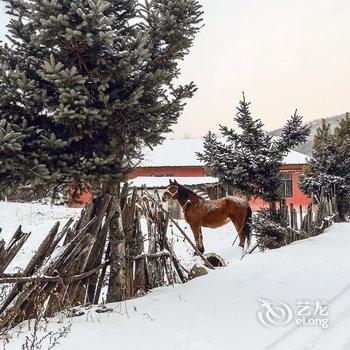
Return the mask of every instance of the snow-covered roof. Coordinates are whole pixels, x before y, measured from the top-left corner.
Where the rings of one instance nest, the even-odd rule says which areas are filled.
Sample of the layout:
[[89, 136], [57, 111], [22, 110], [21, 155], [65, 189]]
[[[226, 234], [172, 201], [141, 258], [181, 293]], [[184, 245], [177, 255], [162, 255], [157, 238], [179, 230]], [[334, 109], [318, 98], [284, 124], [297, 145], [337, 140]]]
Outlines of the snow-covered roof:
[[[140, 167], [178, 166], [203, 166], [203, 163], [197, 159], [196, 152], [203, 152], [203, 138], [195, 138], [193, 139], [183, 139], [165, 140], [162, 144], [157, 146], [152, 150], [145, 151], [145, 159], [141, 162]], [[284, 157], [283, 164], [306, 164], [308, 157], [304, 154], [292, 150], [288, 155]]]
[[283, 164], [306, 164], [309, 158], [308, 156], [302, 153], [295, 151], [292, 150], [285, 156], [283, 160]]
[[169, 184], [169, 180], [176, 180], [180, 184], [187, 186], [218, 183], [218, 179], [214, 177], [206, 176], [208, 177], [165, 177], [149, 176], [151, 177], [144, 176], [140, 176], [128, 181], [130, 185], [138, 187], [143, 187], [144, 185], [148, 188], [166, 188]]
[[145, 157], [143, 161], [140, 166], [145, 167], [168, 166], [203, 166], [203, 163], [197, 159], [196, 152], [203, 152], [203, 139], [199, 138], [193, 139], [182, 139], [166, 140], [161, 144], [157, 146], [152, 150], [146, 151]]

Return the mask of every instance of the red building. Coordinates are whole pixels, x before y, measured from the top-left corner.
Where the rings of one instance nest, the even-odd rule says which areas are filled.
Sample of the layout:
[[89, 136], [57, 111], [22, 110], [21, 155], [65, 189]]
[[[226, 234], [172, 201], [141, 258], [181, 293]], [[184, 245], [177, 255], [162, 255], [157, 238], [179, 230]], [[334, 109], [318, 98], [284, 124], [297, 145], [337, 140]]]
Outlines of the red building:
[[[202, 152], [203, 148], [203, 139], [182, 139], [180, 140], [165, 140], [163, 143], [147, 153], [145, 159], [135, 171], [129, 176], [130, 180], [139, 177], [167, 177], [171, 178], [178, 177], [205, 177], [210, 175], [210, 173], [197, 158], [196, 152]], [[299, 152], [291, 151], [284, 159], [281, 168], [281, 172], [283, 172], [283, 188], [287, 204], [291, 204], [305, 208], [310, 202], [310, 198], [303, 194], [298, 187], [299, 177], [307, 161], [307, 156]], [[251, 201], [252, 210], [257, 210], [267, 205], [264, 201], [259, 198]]]
[[[298, 186], [299, 180], [299, 176], [303, 171], [304, 164], [286, 163], [281, 166], [281, 170], [283, 179], [283, 187], [287, 206], [288, 205], [292, 204], [296, 207], [302, 206], [304, 211], [311, 202], [311, 199], [307, 196], [300, 190]], [[250, 205], [254, 211], [258, 210], [262, 207], [266, 207], [267, 205], [262, 199], [258, 198], [251, 201]]]

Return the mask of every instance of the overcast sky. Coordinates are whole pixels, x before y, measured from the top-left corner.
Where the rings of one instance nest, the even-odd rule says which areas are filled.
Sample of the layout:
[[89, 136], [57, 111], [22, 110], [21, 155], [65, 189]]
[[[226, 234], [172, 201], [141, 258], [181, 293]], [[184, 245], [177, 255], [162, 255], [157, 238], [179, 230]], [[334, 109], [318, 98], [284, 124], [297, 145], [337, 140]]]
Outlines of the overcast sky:
[[[197, 37], [191, 52], [183, 64], [183, 74], [181, 79], [185, 82], [193, 80], [199, 89], [195, 96], [188, 104], [173, 134], [168, 137], [202, 136], [210, 129], [216, 132], [218, 124], [231, 124], [236, 105], [243, 90], [252, 104], [252, 112], [265, 123], [267, 131], [282, 126], [286, 118], [297, 108], [307, 121], [322, 117], [333, 116], [350, 110], [350, 0], [200, 0], [204, 7], [204, 20], [205, 26]], [[6, 17], [1, 13], [1, 37], [5, 30]]]

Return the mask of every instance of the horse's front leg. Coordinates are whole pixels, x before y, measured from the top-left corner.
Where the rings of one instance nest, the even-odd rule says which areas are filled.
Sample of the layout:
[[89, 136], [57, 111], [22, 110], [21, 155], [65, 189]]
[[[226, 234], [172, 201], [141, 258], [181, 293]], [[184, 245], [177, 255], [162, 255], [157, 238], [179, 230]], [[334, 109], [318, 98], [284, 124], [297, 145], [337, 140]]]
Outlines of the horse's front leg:
[[202, 234], [201, 227], [197, 225], [190, 225], [192, 230], [196, 245], [197, 248], [202, 254], [204, 251], [203, 239]]

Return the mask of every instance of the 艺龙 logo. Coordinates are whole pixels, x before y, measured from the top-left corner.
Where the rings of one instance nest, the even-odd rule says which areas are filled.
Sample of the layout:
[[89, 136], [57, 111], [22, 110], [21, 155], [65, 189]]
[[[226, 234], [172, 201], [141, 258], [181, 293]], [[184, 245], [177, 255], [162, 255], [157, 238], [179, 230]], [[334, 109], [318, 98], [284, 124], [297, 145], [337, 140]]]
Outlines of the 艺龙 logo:
[[294, 311], [291, 306], [281, 301], [274, 303], [266, 299], [258, 299], [260, 306], [260, 310], [257, 315], [261, 324], [269, 328], [277, 326], [281, 326], [289, 324], [295, 316], [295, 324], [298, 326], [319, 326], [325, 329], [329, 327], [329, 319], [328, 304], [326, 301], [318, 300], [313, 301], [305, 300], [299, 300], [296, 304], [296, 310]]
[[266, 326], [270, 328], [275, 326], [279, 326], [289, 324], [293, 317], [293, 311], [290, 306], [283, 302], [279, 302], [278, 305], [274, 305], [268, 300], [262, 299], [258, 299], [259, 302], [262, 309], [258, 313], [258, 318], [261, 323]]

